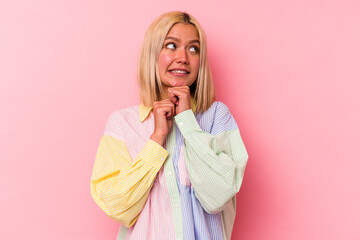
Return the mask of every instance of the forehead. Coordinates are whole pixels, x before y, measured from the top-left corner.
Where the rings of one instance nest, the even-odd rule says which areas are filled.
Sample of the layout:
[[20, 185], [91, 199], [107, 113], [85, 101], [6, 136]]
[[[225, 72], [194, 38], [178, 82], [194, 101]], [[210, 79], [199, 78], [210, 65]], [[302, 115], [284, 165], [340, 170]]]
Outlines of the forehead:
[[190, 40], [188, 41], [195, 40], [199, 40], [199, 36], [198, 32], [195, 27], [191, 24], [176, 23], [172, 28], [171, 28], [167, 35], [167, 37], [171, 37], [176, 38], [180, 40]]

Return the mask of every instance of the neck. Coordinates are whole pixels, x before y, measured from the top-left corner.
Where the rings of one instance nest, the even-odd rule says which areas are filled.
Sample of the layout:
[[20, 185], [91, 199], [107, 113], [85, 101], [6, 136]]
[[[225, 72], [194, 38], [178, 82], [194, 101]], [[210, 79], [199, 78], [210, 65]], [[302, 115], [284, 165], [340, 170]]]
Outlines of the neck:
[[162, 100], [168, 99], [168, 86], [162, 86], [162, 90], [161, 99]]

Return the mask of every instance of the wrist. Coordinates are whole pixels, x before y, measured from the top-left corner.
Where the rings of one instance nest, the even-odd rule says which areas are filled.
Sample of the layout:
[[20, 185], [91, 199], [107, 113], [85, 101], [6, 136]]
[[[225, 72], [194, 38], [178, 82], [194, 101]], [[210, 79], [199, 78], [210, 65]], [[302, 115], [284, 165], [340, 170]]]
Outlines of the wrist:
[[150, 137], [150, 139], [154, 141], [160, 145], [163, 146], [164, 143], [166, 139], [166, 136], [165, 135], [153, 133]]
[[176, 114], [178, 114], [190, 109], [191, 109], [191, 105], [189, 104], [184, 104], [186, 105], [178, 106]]

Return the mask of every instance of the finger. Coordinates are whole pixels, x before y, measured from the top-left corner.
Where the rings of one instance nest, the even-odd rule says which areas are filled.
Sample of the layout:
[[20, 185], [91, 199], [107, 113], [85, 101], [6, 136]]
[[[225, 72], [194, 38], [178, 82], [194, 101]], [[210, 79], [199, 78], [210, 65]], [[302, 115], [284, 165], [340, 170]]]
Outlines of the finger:
[[[169, 96], [170, 100], [175, 102], [174, 102], [176, 106], [176, 114], [178, 114], [186, 110], [191, 108], [191, 103], [190, 99], [191, 99], [189, 88], [186, 86], [184, 87], [174, 87], [169, 90]], [[174, 99], [175, 96], [178, 99], [175, 101]]]
[[180, 95], [178, 91], [174, 90], [169, 90], [169, 94], [168, 92], [169, 99], [173, 104], [178, 105], [178, 104], [180, 100]]
[[171, 101], [169, 100], [171, 99], [165, 99], [158, 102], [158, 107], [163, 106], [172, 106], [175, 104]]
[[171, 103], [171, 104], [167, 106], [166, 113], [166, 117], [168, 120], [173, 118], [175, 111], [175, 107], [173, 103]]
[[169, 99], [165, 99], [165, 100], [158, 101], [155, 103], [154, 101], [154, 112], [155, 118], [163, 118], [167, 120], [167, 121], [171, 119], [175, 116], [175, 105]]
[[154, 102], [153, 107], [155, 109], [159, 109], [163, 107], [168, 106], [175, 105], [168, 99], [164, 99], [166, 100], [162, 100], [160, 101]]
[[188, 96], [190, 95], [190, 90], [188, 86], [182, 86], [180, 87], [176, 87], [168, 88], [168, 92], [171, 97], [172, 97], [176, 96], [174, 97], [178, 98], [178, 100]]
[[173, 91], [178, 91], [186, 93], [186, 92], [190, 92], [190, 88], [187, 86], [181, 86], [177, 87], [169, 87], [168, 90]]
[[173, 108], [175, 107], [174, 103], [169, 100], [171, 99], [166, 99], [161, 101], [159, 106], [164, 107], [168, 107]]
[[174, 119], [174, 118], [172, 118], [168, 120], [168, 126], [170, 129], [173, 123]]
[[164, 102], [159, 104], [156, 109], [155, 112], [160, 115], [166, 115], [164, 116], [168, 119], [174, 116], [175, 108], [174, 104], [169, 101], [168, 102]]

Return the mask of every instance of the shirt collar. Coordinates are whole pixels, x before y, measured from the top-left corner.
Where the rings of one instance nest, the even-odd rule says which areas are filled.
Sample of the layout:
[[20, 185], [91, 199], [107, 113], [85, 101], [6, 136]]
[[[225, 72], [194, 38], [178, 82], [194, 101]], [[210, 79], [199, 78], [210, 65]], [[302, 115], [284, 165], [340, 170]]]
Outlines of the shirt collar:
[[[142, 104], [140, 104], [138, 109], [139, 113], [140, 121], [143, 122], [149, 115], [153, 108], [152, 106], [146, 106]], [[192, 97], [191, 97], [190, 102], [191, 104], [191, 108], [194, 113], [195, 113], [196, 107], [196, 102], [194, 98]]]

